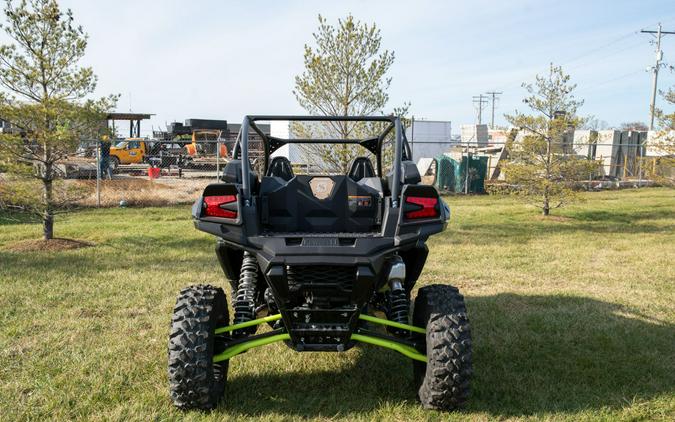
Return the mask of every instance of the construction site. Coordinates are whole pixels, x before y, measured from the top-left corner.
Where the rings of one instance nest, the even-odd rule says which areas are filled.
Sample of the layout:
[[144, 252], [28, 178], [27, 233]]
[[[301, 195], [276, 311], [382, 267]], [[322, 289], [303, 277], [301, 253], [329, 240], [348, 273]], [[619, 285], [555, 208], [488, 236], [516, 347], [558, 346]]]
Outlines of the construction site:
[[[141, 137], [141, 124], [153, 115], [148, 113], [108, 113], [107, 123], [110, 133], [129, 135], [96, 141], [82, 141], [76, 151], [58, 164], [58, 168], [68, 183], [81, 187], [86, 193], [79, 203], [86, 206], [153, 205], [191, 203], [206, 185], [215, 181], [225, 165], [230, 160], [242, 124], [219, 120], [190, 118], [182, 122], [172, 122], [163, 130], [153, 130], [151, 136]], [[507, 183], [502, 167], [509, 159], [509, 151], [527, 136], [527, 131], [512, 129], [489, 129], [487, 124], [461, 125], [460, 136], [453, 136], [451, 122], [412, 119], [405, 131], [410, 146], [412, 157], [425, 184], [433, 185], [443, 192], [461, 194], [484, 194], [489, 186]], [[654, 131], [588, 130], [569, 130], [562, 139], [562, 154], [598, 162], [598, 171], [588, 176], [583, 186], [588, 190], [651, 186], [654, 182], [646, 176], [652, 173], [663, 153], [653, 146], [658, 133]], [[288, 158], [298, 173], [316, 170], [316, 155], [293, 144], [289, 144], [272, 154]], [[251, 131], [250, 153], [253, 168], [263, 164], [257, 161], [263, 154], [259, 135]], [[293, 126], [288, 123], [285, 128], [290, 138], [295, 136]], [[268, 136], [271, 132], [270, 124], [261, 124], [260, 128]]]
[[[225, 120], [199, 119], [192, 118], [168, 124], [165, 130], [153, 130], [151, 136], [141, 136], [141, 124], [154, 115], [146, 113], [109, 113], [106, 117], [107, 131], [119, 135], [112, 139], [94, 140], [82, 140], [73, 152], [57, 163], [57, 170], [66, 183], [76, 187], [83, 192], [78, 203], [85, 206], [116, 206], [120, 204], [139, 205], [158, 205], [188, 203], [194, 200], [207, 184], [212, 183], [226, 163], [231, 159], [233, 147], [240, 131], [240, 124], [229, 123]], [[262, 154], [258, 137], [252, 133], [252, 147], [251, 156], [255, 159]], [[13, 131], [12, 126], [5, 124], [2, 131]], [[270, 125], [260, 125], [261, 129], [269, 133]]]
[[[508, 129], [490, 130], [486, 124], [481, 125], [463, 125], [459, 142], [452, 143], [447, 150], [433, 157], [418, 157], [417, 162], [419, 172], [425, 177], [427, 182], [445, 191], [459, 193], [484, 193], [486, 184], [503, 183], [506, 179], [503, 167], [509, 159], [509, 151], [519, 144], [529, 134], [526, 130]], [[596, 161], [599, 169], [589, 176], [585, 186], [589, 189], [601, 189], [650, 186], [654, 183], [646, 175], [652, 174], [659, 161], [665, 154], [656, 147], [660, 133], [656, 131], [614, 130], [580, 130], [570, 129], [560, 140], [561, 154]]]

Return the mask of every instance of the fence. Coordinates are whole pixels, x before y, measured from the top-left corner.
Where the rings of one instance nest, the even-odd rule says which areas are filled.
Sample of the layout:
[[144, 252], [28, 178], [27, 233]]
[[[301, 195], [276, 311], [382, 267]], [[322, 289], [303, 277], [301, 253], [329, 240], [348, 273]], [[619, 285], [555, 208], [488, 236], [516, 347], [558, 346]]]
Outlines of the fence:
[[[573, 142], [562, 142], [554, 145], [556, 155], [586, 159], [594, 161], [598, 164], [598, 170], [579, 182], [585, 187], [596, 188], [644, 187], [654, 185], [649, 176], [655, 174], [663, 158], [662, 154], [654, 155], [654, 148], [647, 148], [646, 143], [623, 143]], [[508, 142], [491, 142], [486, 145], [478, 145], [474, 142], [455, 143], [442, 155], [418, 160], [418, 167], [424, 183], [433, 184], [440, 188], [459, 193], [472, 193], [472, 178], [478, 178], [493, 183], [506, 180], [502, 167], [505, 162], [509, 161], [509, 150], [513, 148]], [[454, 171], [454, 177], [444, 176], [447, 186], [437, 181], [438, 171]], [[442, 160], [448, 158], [452, 161], [449, 165], [452, 169], [442, 169]], [[667, 171], [672, 176], [672, 168]]]
[[[156, 206], [186, 204], [194, 202], [208, 184], [217, 182], [223, 167], [230, 158], [232, 147], [232, 140], [220, 139], [200, 142], [195, 150], [178, 145], [171, 141], [161, 141], [158, 154], [140, 157], [128, 149], [128, 157], [118, 162], [113, 157], [119, 158], [119, 152], [112, 151], [106, 156], [100, 148], [100, 143], [94, 143], [79, 149], [76, 153], [58, 163], [57, 167], [62, 179], [60, 192], [68, 195], [71, 203], [79, 207], [107, 207], [123, 205], [136, 206]], [[645, 144], [623, 144], [617, 149], [615, 144], [594, 142], [582, 143], [578, 142], [565, 147], [564, 154], [585, 157], [600, 162], [601, 173], [588, 175], [587, 186], [596, 187], [648, 186], [652, 184], [647, 175], [653, 173], [661, 158], [654, 156], [646, 156]], [[469, 143], [454, 143], [445, 154], [466, 167], [458, 169], [454, 191], [465, 194], [476, 190], [472, 187], [476, 180], [494, 182], [504, 179], [500, 167], [508, 157], [505, 147], [506, 142], [494, 142], [482, 147]], [[419, 168], [424, 183], [434, 184], [436, 179], [435, 168]], [[0, 197], [17, 179], [2, 174], [0, 168]], [[252, 146], [252, 155], [257, 167], [262, 156], [262, 147], [254, 142]], [[468, 162], [479, 156], [483, 163], [474, 170]], [[603, 155], [604, 149], [612, 152], [610, 156]], [[0, 205], [8, 203], [0, 198]], [[419, 167], [423, 160], [418, 160]]]

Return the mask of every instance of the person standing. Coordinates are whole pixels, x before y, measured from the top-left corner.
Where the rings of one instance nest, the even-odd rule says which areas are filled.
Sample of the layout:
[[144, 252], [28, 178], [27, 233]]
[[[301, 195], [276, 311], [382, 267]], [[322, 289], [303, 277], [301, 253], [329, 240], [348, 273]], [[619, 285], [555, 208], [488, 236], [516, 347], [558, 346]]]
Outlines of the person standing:
[[110, 153], [111, 143], [108, 136], [105, 134], [100, 142], [99, 154], [99, 163], [100, 169], [99, 169], [101, 176], [106, 175], [109, 180], [112, 179], [112, 170], [110, 166]]

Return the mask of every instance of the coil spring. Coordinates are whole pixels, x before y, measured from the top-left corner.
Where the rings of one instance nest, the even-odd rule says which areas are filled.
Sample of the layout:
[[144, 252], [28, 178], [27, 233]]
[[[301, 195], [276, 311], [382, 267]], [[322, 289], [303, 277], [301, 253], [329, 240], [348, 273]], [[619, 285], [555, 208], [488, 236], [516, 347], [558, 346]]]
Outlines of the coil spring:
[[[389, 320], [399, 323], [405, 324], [409, 324], [409, 300], [407, 295], [405, 289], [397, 289], [389, 291], [389, 300], [387, 316]], [[391, 333], [400, 336], [409, 334], [408, 330], [392, 327], [387, 327]]]
[[[255, 297], [257, 285], [258, 265], [255, 255], [249, 252], [244, 252], [238, 285], [233, 303], [234, 313], [234, 324], [246, 322], [255, 319]], [[255, 333], [256, 326], [233, 331], [233, 336], [249, 335]]]

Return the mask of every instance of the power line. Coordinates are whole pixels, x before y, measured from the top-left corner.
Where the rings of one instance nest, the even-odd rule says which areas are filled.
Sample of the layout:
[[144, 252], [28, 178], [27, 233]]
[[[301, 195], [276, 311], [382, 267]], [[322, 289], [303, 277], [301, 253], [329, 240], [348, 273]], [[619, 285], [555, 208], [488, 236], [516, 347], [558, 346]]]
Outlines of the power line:
[[561, 65], [566, 65], [575, 61], [593, 54], [594, 53], [602, 50], [632, 36], [636, 34], [637, 31], [632, 31], [619, 37], [614, 39], [611, 41], [600, 46], [586, 51], [572, 58], [565, 61], [561, 62]]
[[489, 92], [486, 92], [487, 95], [491, 95], [491, 105], [492, 109], [491, 118], [491, 124], [489, 128], [494, 129], [495, 106], [496, 96], [503, 94], [503, 92], [498, 92], [493, 91]]
[[482, 94], [478, 95], [480, 96], [474, 96], [472, 97], [472, 101], [474, 105], [477, 104], [478, 118], [478, 124], [482, 124], [482, 112], [484, 108], [488, 101], [487, 97]]
[[[595, 47], [585, 51], [578, 55], [566, 60], [561, 61], [559, 65], [564, 66], [592, 55], [594, 55], [589, 59], [593, 62], [601, 58], [611, 56], [637, 46], [640, 43], [636, 44], [632, 43], [626, 47], [621, 48], [618, 50], [603, 54], [599, 56], [592, 54], [626, 40], [637, 33], [637, 31], [632, 31], [628, 33], [625, 33], [597, 47]], [[509, 82], [498, 87], [501, 89], [521, 86], [523, 82], [522, 79], [518, 81]], [[572, 67], [570, 69], [578, 68], [585, 64], [587, 64], [589, 60], [585, 59], [580, 63], [576, 64]]]
[[610, 83], [641, 73], [646, 71], [643, 69], [640, 69], [624, 74], [608, 79], [602, 80], [599, 82], [592, 85], [590, 89], [587, 89], [582, 92], [586, 93], [591, 92], [595, 92], [597, 87], [601, 87]]
[[662, 65], [663, 53], [661, 49], [661, 40], [664, 35], [675, 35], [675, 32], [670, 31], [662, 31], [662, 26], [659, 22], [657, 31], [649, 30], [642, 30], [639, 32], [655, 35], [656, 41], [655, 40], [656, 48], [656, 55], [655, 64], [652, 69], [653, 71], [652, 92], [650, 106], [650, 119], [649, 130], [653, 130], [655, 115], [655, 106], [659, 69]]
[[565, 69], [570, 70], [576, 69], [587, 66], [590, 63], [596, 62], [618, 54], [637, 47], [643, 43], [639, 39], [638, 41], [627, 45], [617, 50], [613, 50], [598, 54], [583, 60]]

